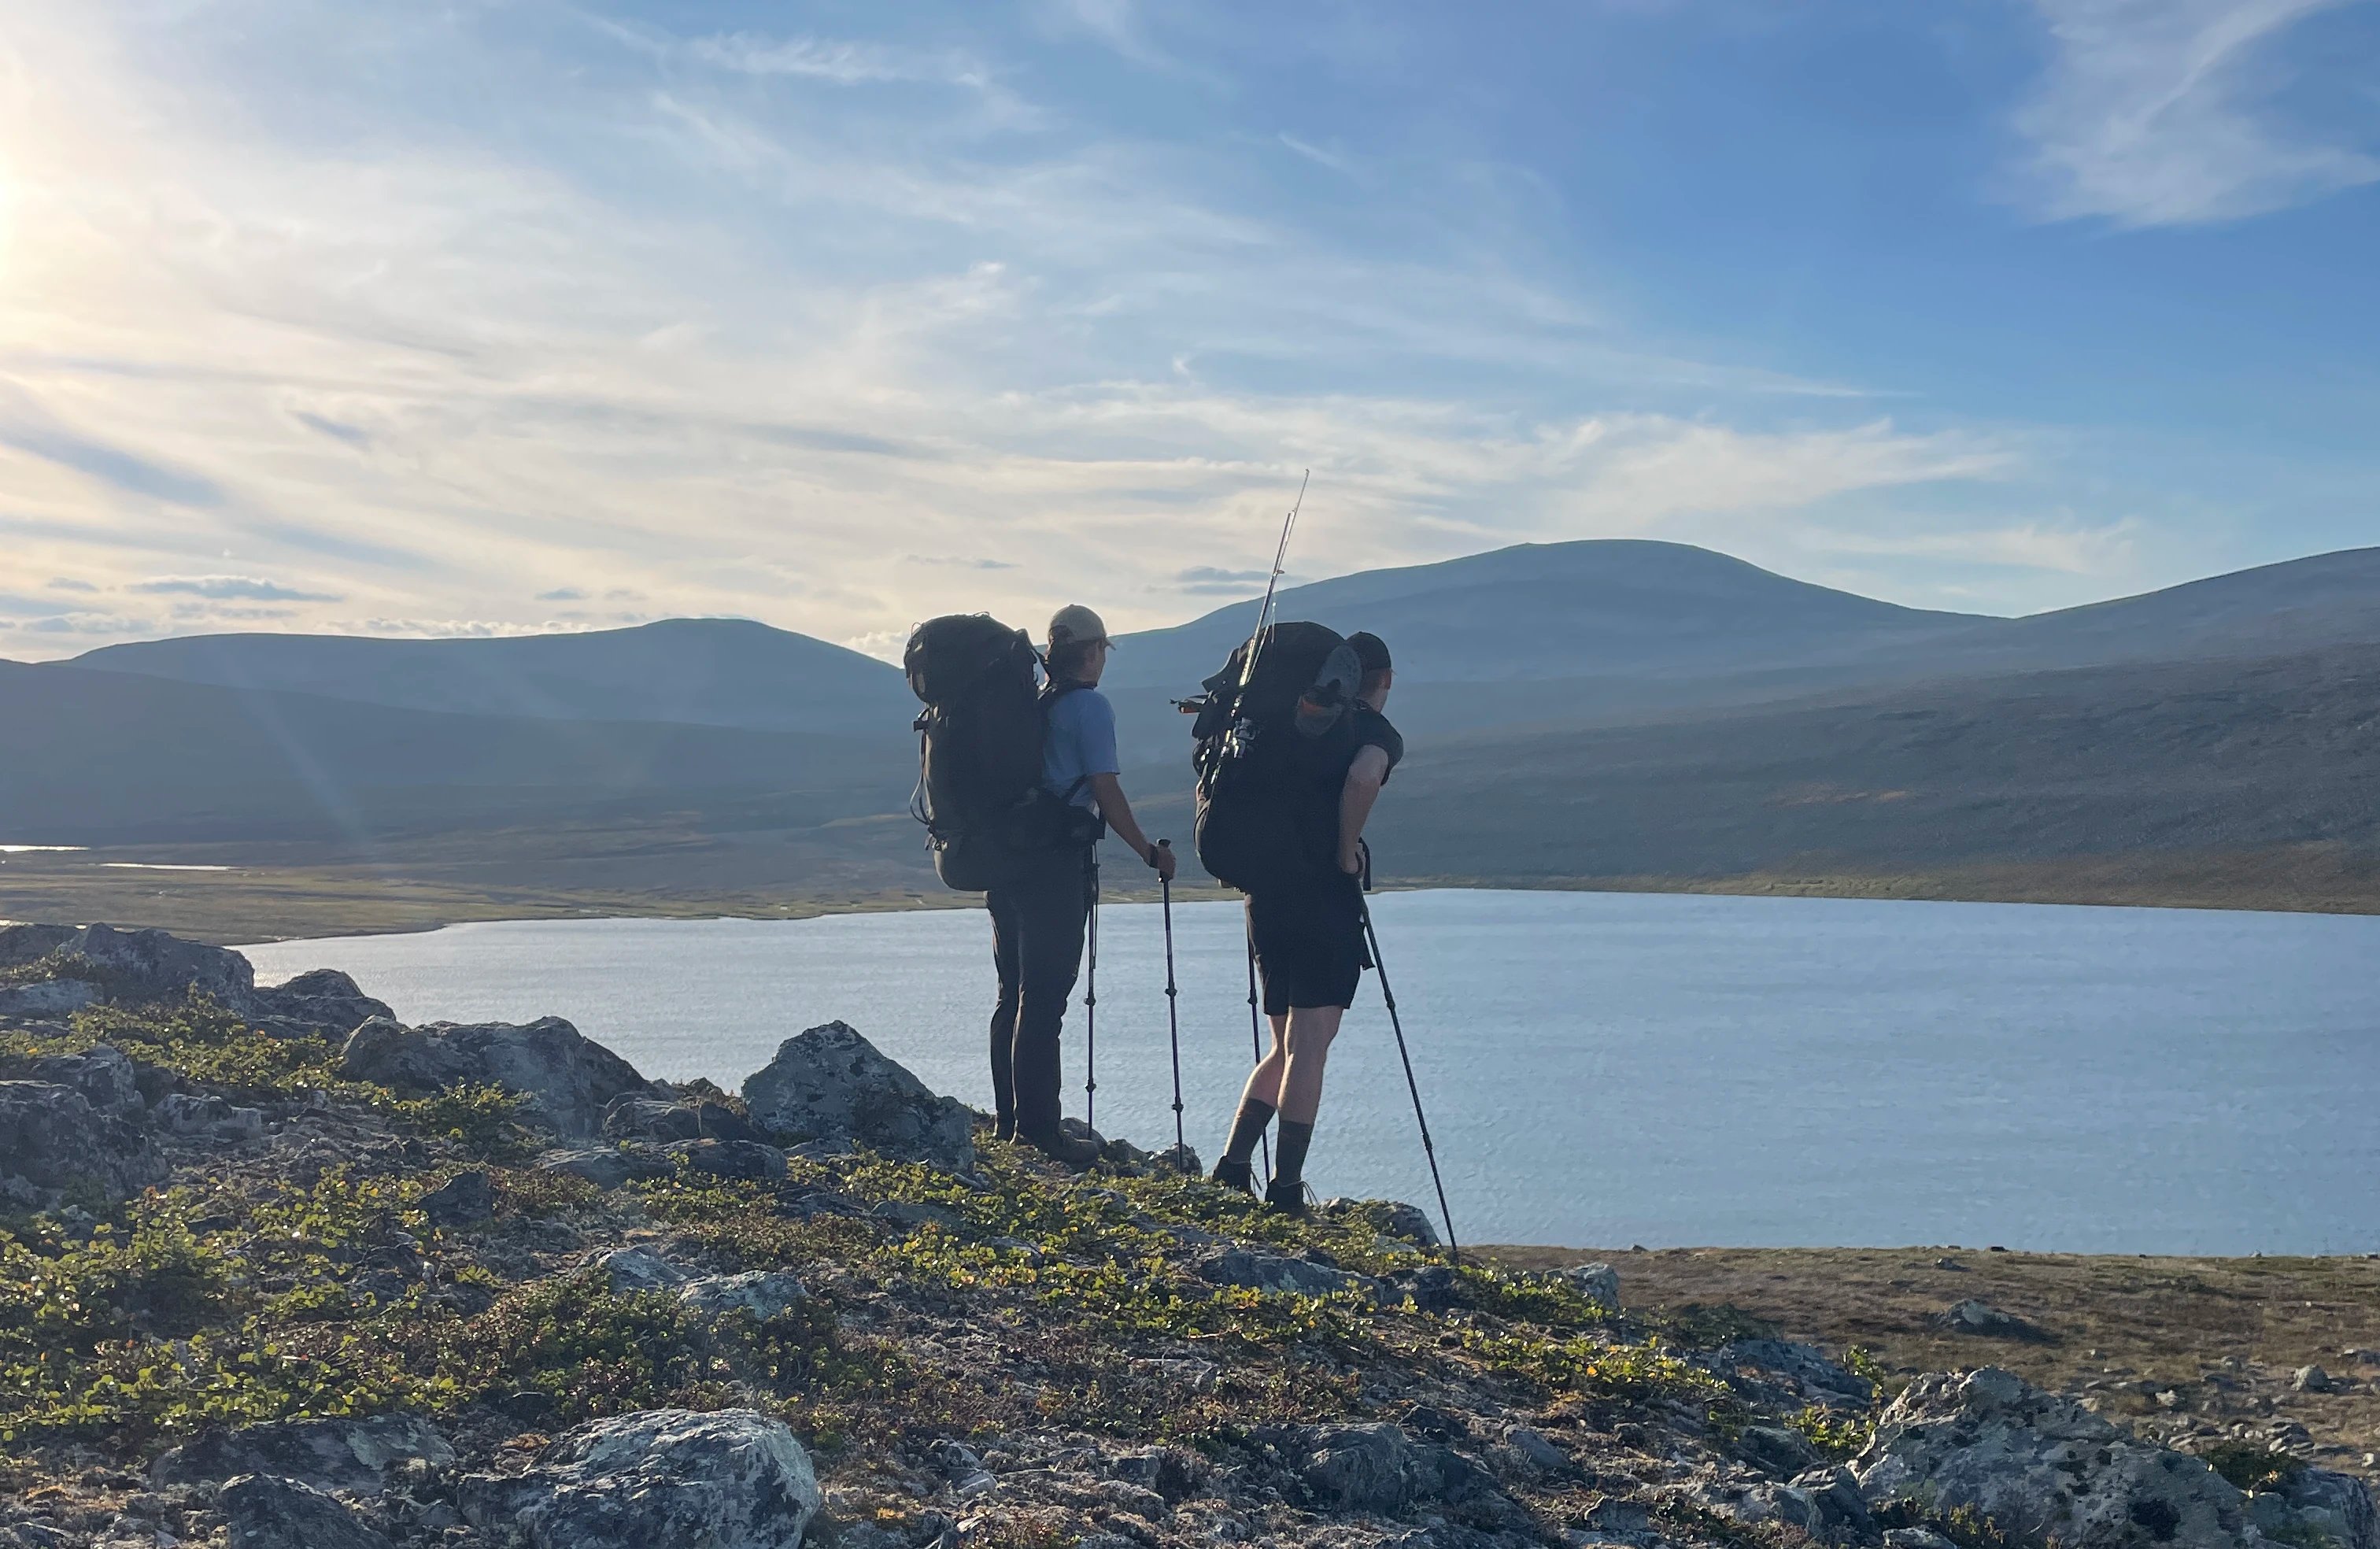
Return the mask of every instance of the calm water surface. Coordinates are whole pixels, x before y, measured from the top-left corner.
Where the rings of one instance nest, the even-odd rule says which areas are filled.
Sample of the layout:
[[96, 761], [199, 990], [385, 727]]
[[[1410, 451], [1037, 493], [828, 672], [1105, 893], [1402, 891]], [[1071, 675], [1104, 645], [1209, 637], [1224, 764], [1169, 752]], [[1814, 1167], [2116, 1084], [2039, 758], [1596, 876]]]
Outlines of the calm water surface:
[[[1991, 1244], [2058, 1250], [2235, 1253], [2380, 1251], [2380, 1021], [2372, 994], [2380, 919], [2146, 909], [1445, 890], [1378, 896], [1374, 909], [1463, 1238], [1620, 1246]], [[565, 1018], [654, 1076], [738, 1084], [795, 1031], [834, 1018], [849, 1021], [937, 1089], [989, 1108], [984, 1026], [991, 995], [989, 923], [978, 910], [945, 910], [775, 921], [605, 921], [469, 924], [425, 933], [247, 947], [265, 981], [323, 966], [345, 968], [408, 1021]], [[1337, 1045], [1308, 1176], [1320, 1190], [1427, 1201], [1429, 1185], [1376, 977], [1369, 977]], [[1160, 911], [1151, 905], [1101, 910], [1097, 1048], [1099, 1126], [1153, 1148], [1172, 1137]], [[1191, 1143], [1212, 1158], [1250, 1059], [1244, 944], [1236, 905], [1200, 902], [1174, 909], [1184, 1090]], [[1069, 1113], [1082, 1113], [1085, 1042], [1079, 991], [1065, 1045]]]

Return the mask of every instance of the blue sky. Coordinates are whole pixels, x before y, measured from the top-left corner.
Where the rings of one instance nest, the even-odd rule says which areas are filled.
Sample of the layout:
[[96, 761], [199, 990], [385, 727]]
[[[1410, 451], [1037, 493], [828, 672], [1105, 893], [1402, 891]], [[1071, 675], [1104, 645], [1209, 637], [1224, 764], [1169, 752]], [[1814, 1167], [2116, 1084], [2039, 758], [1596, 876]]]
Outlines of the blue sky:
[[1561, 5], [607, 5], [32, 0], [0, 18], [0, 655], [59, 656], [110, 640], [228, 628], [471, 634], [735, 613], [883, 652], [919, 616], [961, 606], [1033, 616], [1080, 597], [1128, 627], [1175, 621], [1239, 592], [1303, 467], [1316, 472], [1295, 567], [1309, 577], [1557, 538], [1646, 535], [1709, 544], [1791, 574], [1924, 605], [2032, 612], [2380, 538], [2380, 4], [2368, 0], [1582, 0]]

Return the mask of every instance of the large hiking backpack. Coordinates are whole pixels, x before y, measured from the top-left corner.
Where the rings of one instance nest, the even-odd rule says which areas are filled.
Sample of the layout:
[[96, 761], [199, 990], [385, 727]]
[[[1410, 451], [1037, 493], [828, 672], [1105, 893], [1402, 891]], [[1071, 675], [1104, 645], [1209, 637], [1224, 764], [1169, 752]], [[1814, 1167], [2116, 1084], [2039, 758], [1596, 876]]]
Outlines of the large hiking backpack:
[[[1200, 863], [1217, 879], [1245, 893], [1278, 888], [1318, 878], [1335, 867], [1336, 774], [1342, 774], [1362, 668], [1354, 652], [1336, 632], [1316, 623], [1274, 623], [1235, 650], [1221, 670], [1208, 680], [1194, 732], [1197, 773], [1195, 842]], [[1255, 669], [1246, 665], [1253, 645]]]
[[926, 708], [914, 724], [920, 736], [920, 776], [911, 811], [928, 828], [938, 876], [953, 889], [976, 892], [1005, 881], [1030, 853], [1090, 843], [1099, 835], [1097, 817], [1044, 790], [1041, 782], [1049, 696], [1036, 683], [1037, 656], [1028, 636], [985, 615], [954, 615], [929, 620], [912, 632], [903, 662], [910, 686]]

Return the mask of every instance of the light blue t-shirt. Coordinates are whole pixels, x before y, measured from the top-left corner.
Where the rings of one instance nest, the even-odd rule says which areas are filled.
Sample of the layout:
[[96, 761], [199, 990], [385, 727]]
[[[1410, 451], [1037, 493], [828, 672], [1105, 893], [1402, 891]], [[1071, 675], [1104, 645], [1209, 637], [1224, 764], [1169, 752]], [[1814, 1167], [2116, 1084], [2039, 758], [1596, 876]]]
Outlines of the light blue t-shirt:
[[[1043, 786], [1053, 794], [1066, 796], [1080, 777], [1118, 773], [1119, 765], [1114, 714], [1111, 703], [1095, 689], [1075, 688], [1056, 698], [1049, 706], [1044, 750]], [[1096, 800], [1087, 783], [1072, 796], [1073, 804], [1093, 810]]]

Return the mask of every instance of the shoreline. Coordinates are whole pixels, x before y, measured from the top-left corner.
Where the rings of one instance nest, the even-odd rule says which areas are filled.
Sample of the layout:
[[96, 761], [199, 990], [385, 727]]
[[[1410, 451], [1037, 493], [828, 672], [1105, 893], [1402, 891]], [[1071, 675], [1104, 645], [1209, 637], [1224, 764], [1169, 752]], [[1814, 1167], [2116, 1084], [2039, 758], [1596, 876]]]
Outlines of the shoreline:
[[[452, 862], [249, 864], [225, 871], [128, 870], [102, 859], [123, 850], [12, 854], [0, 862], [0, 915], [30, 919], [102, 921], [126, 927], [153, 926], [216, 945], [411, 933], [467, 923], [567, 919], [792, 920], [835, 914], [981, 907], [980, 895], [946, 892], [928, 873], [892, 882], [863, 875], [819, 876], [798, 884], [712, 886], [698, 878], [657, 874], [645, 885], [573, 885], [567, 879], [504, 881], [456, 873]], [[2201, 865], [2146, 875], [2136, 862], [2095, 867], [1990, 866], [1926, 872], [1758, 872], [1723, 877], [1420, 875], [1382, 883], [1378, 892], [1455, 889], [2133, 908], [2354, 916], [2380, 914], [2380, 892], [2301, 882], [2269, 872], [2251, 878]], [[228, 847], [140, 848], [150, 865], [222, 864]], [[1156, 902], [1159, 890], [1111, 883], [1101, 895], [1108, 903]], [[1238, 895], [1216, 884], [1176, 886], [1177, 902], [1231, 899]]]

